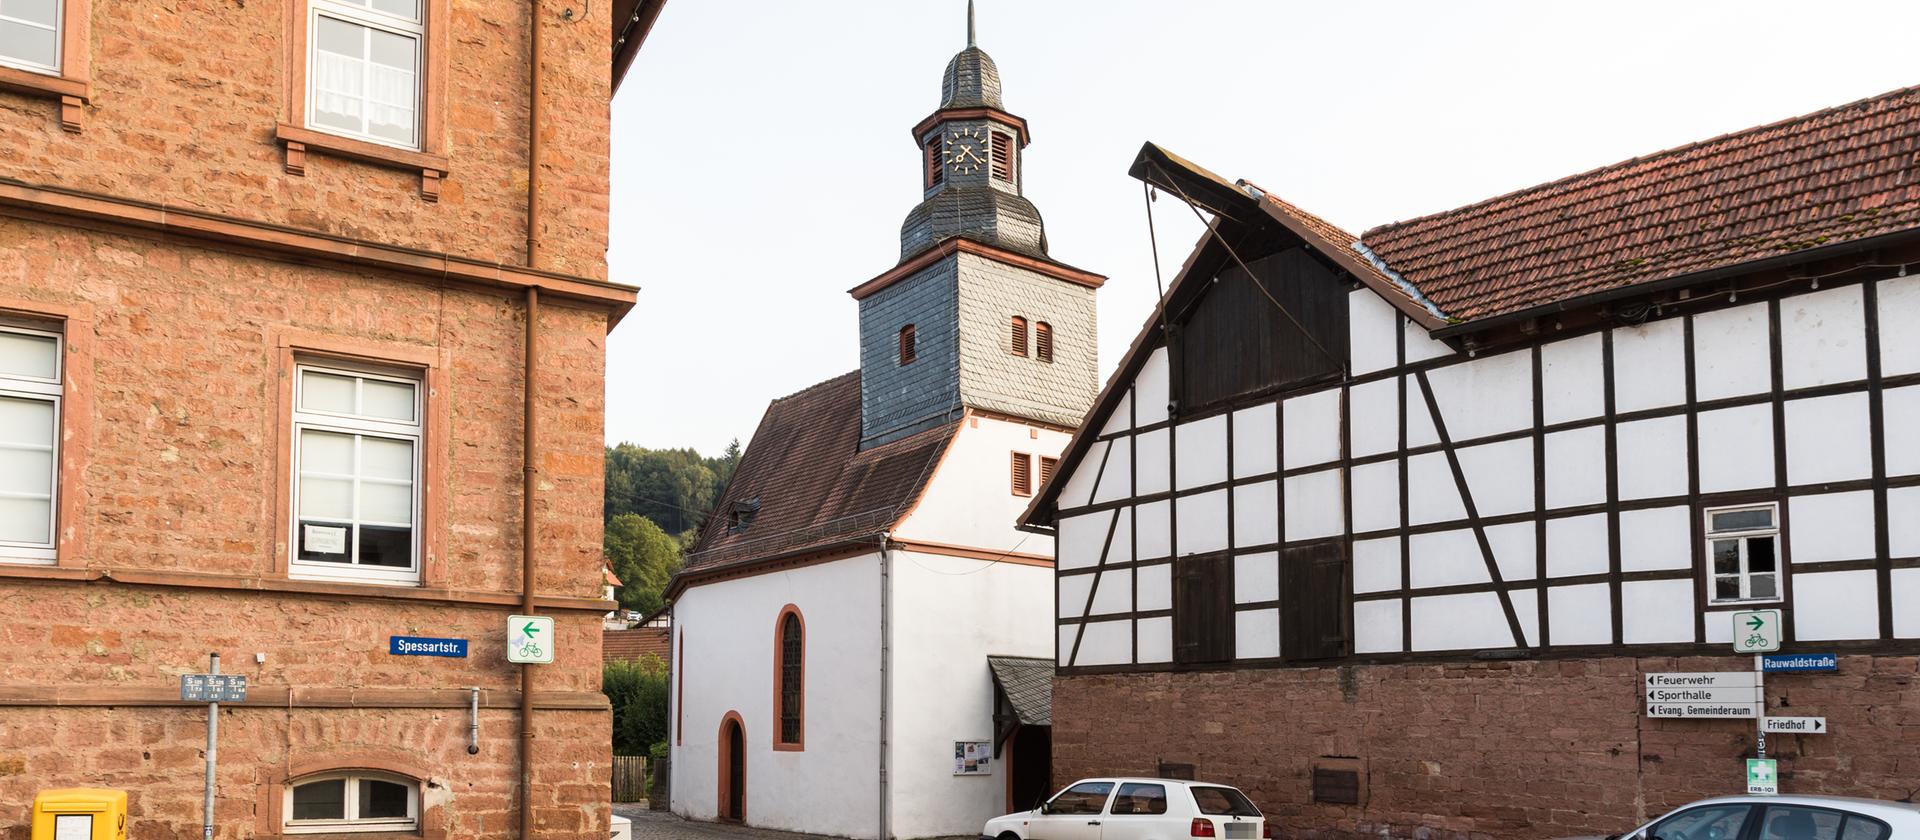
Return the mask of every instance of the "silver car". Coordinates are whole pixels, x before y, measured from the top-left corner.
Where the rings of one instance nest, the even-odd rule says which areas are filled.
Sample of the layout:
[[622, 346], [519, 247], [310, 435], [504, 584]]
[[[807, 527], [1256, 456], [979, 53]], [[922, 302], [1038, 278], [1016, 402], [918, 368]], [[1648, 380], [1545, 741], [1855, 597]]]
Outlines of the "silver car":
[[[1920, 840], [1920, 804], [1842, 797], [1802, 795], [1735, 796], [1706, 799], [1683, 806], [1627, 834], [1608, 836], [1605, 840]], [[1568, 840], [1604, 840], [1594, 837]]]

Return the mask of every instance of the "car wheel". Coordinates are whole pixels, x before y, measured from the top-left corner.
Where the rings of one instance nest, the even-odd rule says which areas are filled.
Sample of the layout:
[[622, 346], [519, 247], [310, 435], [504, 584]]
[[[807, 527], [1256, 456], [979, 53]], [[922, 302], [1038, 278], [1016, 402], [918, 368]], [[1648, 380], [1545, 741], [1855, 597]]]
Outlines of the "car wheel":
[[1022, 840], [1015, 832], [1008, 831], [1000, 834], [995, 840]]

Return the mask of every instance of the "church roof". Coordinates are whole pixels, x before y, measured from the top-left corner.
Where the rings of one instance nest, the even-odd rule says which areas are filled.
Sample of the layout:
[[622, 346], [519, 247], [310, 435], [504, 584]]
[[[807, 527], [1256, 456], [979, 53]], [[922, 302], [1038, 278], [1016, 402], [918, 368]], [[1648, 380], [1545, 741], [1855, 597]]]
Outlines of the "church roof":
[[677, 591], [690, 578], [812, 552], [876, 542], [880, 533], [893, 527], [917, 501], [958, 427], [958, 421], [864, 450], [859, 448], [861, 430], [860, 373], [856, 370], [771, 402], [726, 491], [714, 511], [731, 511], [736, 503], [758, 502], [758, 510], [743, 531], [731, 532], [727, 515], [711, 516], [670, 590]]
[[943, 78], [941, 108], [989, 107], [998, 109], [1002, 108], [1000, 76], [995, 63], [985, 52], [970, 43], [967, 48], [954, 56], [947, 65]]
[[1052, 726], [1051, 694], [1055, 665], [1054, 660], [1043, 658], [988, 656], [988, 663], [996, 685], [1023, 725]]

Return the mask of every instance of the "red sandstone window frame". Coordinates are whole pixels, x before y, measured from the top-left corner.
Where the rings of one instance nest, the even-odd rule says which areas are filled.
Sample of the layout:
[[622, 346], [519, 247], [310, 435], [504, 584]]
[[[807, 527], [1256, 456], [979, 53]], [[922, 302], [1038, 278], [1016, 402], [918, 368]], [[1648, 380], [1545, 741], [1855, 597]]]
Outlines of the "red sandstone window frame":
[[92, 427], [93, 315], [91, 305], [53, 303], [0, 297], [0, 318], [44, 325], [45, 331], [61, 333], [60, 399], [56, 417], [57, 444], [54, 483], [54, 547], [51, 568], [39, 559], [0, 558], [0, 564], [48, 573], [49, 568], [80, 571], [86, 566], [85, 539], [87, 534], [82, 509], [85, 494], [79, 486], [91, 461]]
[[384, 836], [413, 837], [422, 840], [448, 840], [445, 806], [429, 803], [423, 794], [433, 773], [408, 756], [394, 750], [375, 749], [349, 749], [333, 754], [311, 756], [293, 761], [281, 772], [259, 779], [253, 837], [259, 840], [339, 836], [338, 832], [288, 831], [286, 825], [288, 793], [292, 786], [320, 776], [357, 773], [387, 776], [403, 780], [414, 786], [415, 806], [415, 826], [407, 829], [368, 831], [363, 829], [351, 832], [351, 836]]
[[57, 71], [45, 72], [0, 65], [0, 88], [27, 95], [58, 99], [60, 103], [59, 118], [62, 129], [71, 132], [81, 131], [85, 105], [91, 98], [90, 75], [90, 44], [91, 0], [57, 0], [59, 12], [59, 66]]
[[[419, 512], [416, 540], [418, 579], [397, 585], [404, 587], [442, 588], [448, 576], [445, 556], [448, 464], [447, 445], [451, 439], [450, 409], [444, 397], [450, 361], [443, 349], [418, 345], [334, 336], [287, 328], [269, 330], [270, 349], [275, 361], [278, 393], [274, 535], [269, 544], [269, 568], [274, 577], [285, 579], [300, 577], [293, 569], [293, 483], [296, 477], [293, 456], [295, 380], [298, 367], [309, 362], [324, 364], [329, 361], [411, 370], [418, 375], [421, 385], [420, 471], [416, 488]], [[396, 585], [391, 582], [365, 582], [328, 579], [331, 584], [384, 588]]]
[[[805, 730], [806, 630], [804, 615], [796, 605], [788, 604], [779, 611], [774, 625], [773, 688], [773, 751], [794, 752], [804, 751]], [[799, 686], [795, 703], [798, 707], [794, 714], [798, 719], [798, 735], [790, 741], [785, 738], [784, 719], [787, 711], [784, 685], [786, 626], [789, 615], [796, 621], [799, 637]]]
[[304, 176], [309, 150], [386, 167], [417, 171], [421, 174], [420, 195], [423, 200], [438, 201], [440, 183], [449, 171], [446, 140], [446, 100], [451, 0], [419, 0], [423, 10], [420, 69], [417, 149], [408, 149], [313, 128], [308, 123], [311, 0], [292, 0], [287, 4], [282, 59], [287, 84], [283, 96], [284, 120], [276, 126], [275, 140], [284, 147], [284, 168], [289, 175]]

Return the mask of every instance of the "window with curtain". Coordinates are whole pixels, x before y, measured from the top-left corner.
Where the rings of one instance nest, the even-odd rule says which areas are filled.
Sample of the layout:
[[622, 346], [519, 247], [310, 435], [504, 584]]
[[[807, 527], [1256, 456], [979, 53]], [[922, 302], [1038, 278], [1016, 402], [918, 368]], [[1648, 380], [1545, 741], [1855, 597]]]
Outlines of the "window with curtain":
[[781, 744], [800, 744], [803, 736], [802, 718], [804, 699], [804, 631], [798, 612], [788, 611], [783, 616], [780, 627], [780, 709], [779, 730]]
[[62, 335], [57, 332], [0, 324], [0, 559], [34, 563], [55, 562], [55, 528], [60, 414], [62, 397]]
[[0, 0], [0, 65], [42, 73], [59, 73], [61, 64], [60, 54], [63, 0]]
[[311, 0], [309, 16], [309, 127], [364, 140], [413, 149], [419, 148], [419, 118], [421, 91], [421, 69], [426, 22], [422, 10], [423, 0]]
[[417, 522], [420, 505], [421, 383], [417, 378], [338, 367], [303, 364], [296, 368], [293, 444], [294, 575], [405, 584], [418, 581]]

